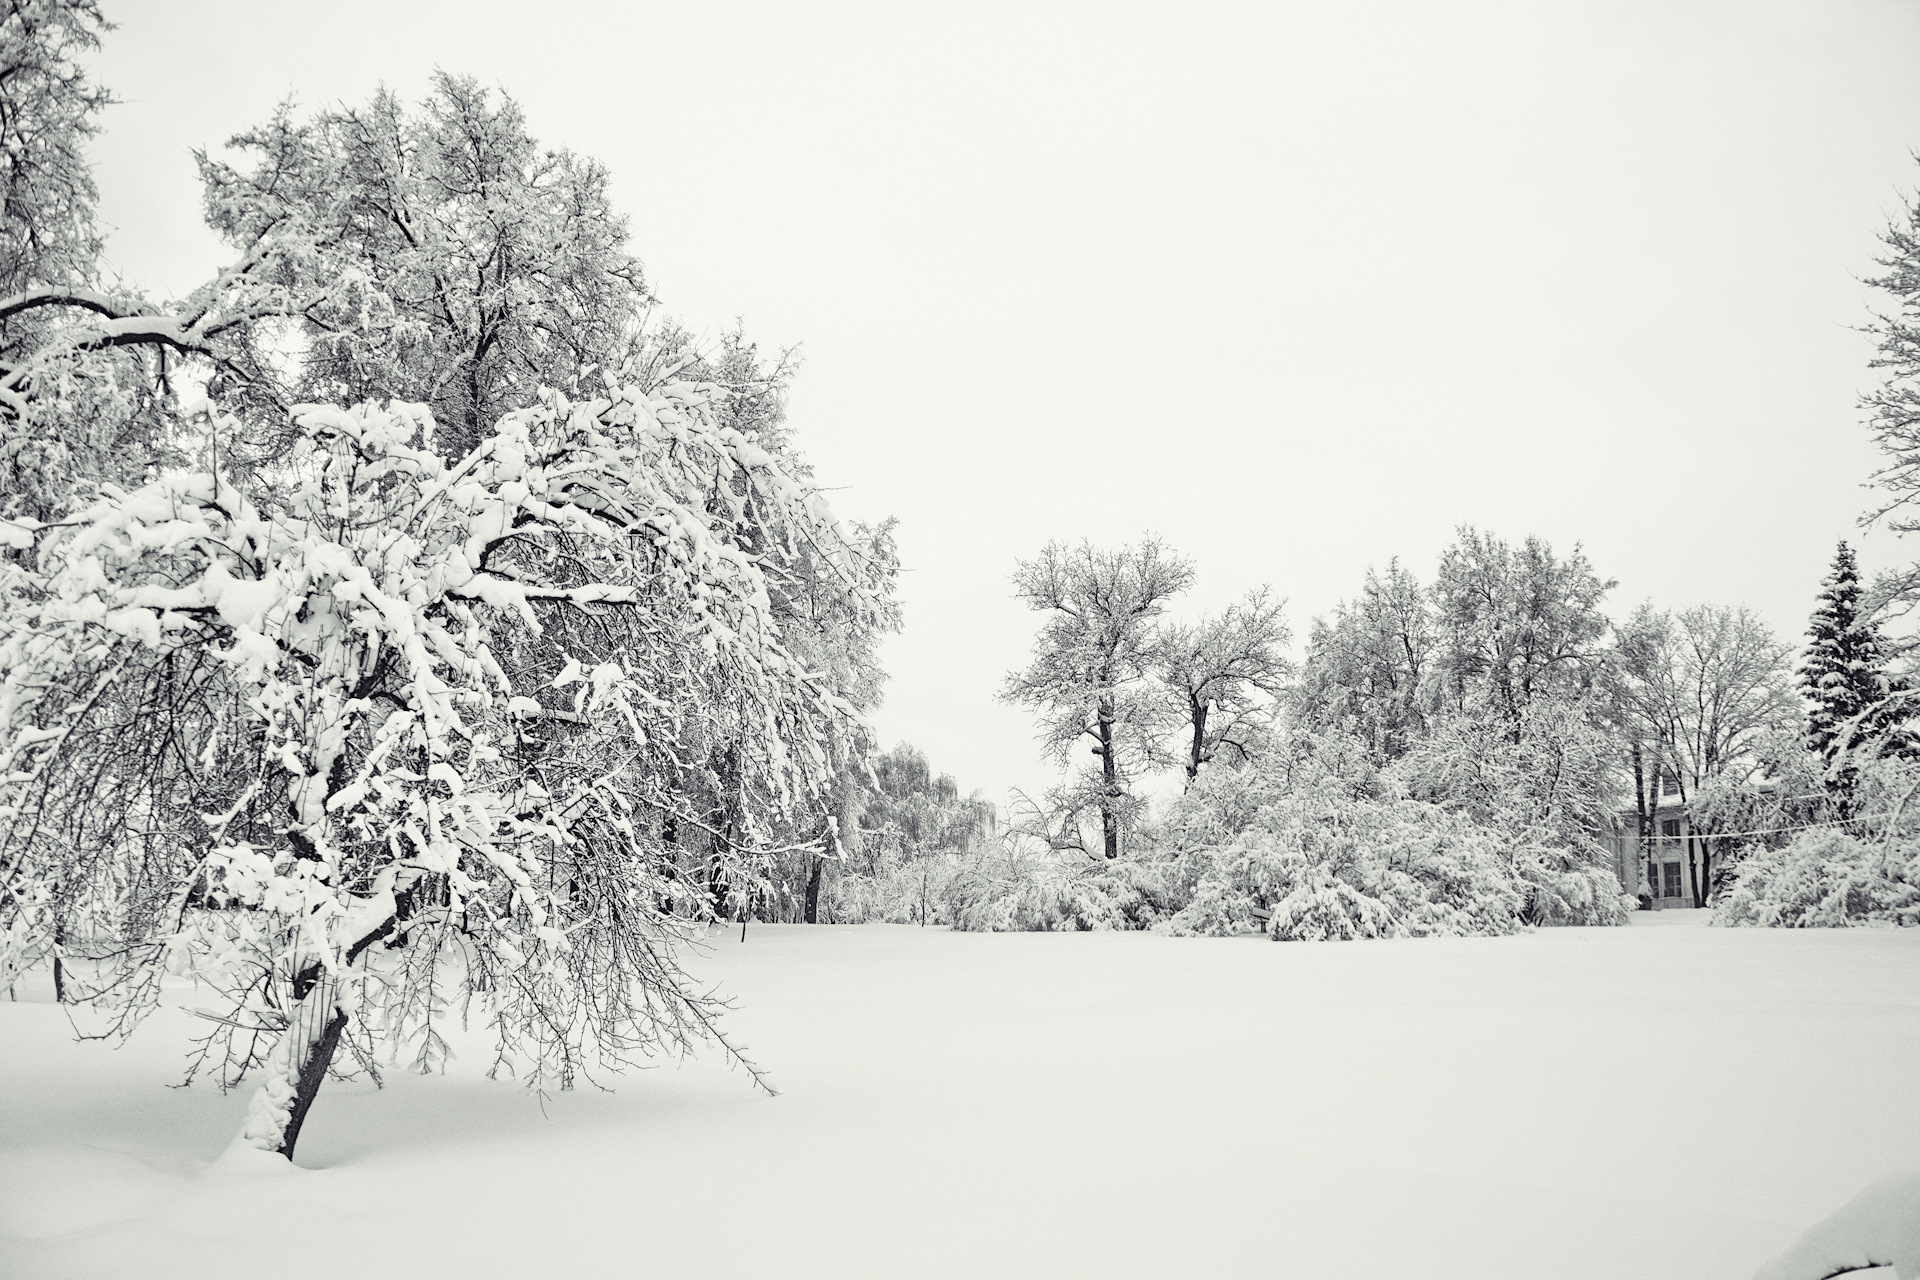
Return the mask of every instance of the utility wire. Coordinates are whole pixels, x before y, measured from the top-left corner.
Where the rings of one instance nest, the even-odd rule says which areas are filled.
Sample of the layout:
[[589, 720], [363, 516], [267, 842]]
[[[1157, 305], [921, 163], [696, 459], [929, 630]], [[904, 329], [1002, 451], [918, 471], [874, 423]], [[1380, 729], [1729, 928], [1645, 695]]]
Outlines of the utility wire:
[[[1715, 831], [1694, 831], [1686, 834], [1700, 839], [1716, 839], [1763, 835], [1773, 835], [1824, 827], [1843, 826], [1876, 818], [1893, 816], [1897, 810], [1844, 819], [1828, 820], [1791, 826], [1766, 828], [1744, 831], [1727, 832]], [[1684, 836], [1656, 836], [1660, 840], [1685, 840]]]

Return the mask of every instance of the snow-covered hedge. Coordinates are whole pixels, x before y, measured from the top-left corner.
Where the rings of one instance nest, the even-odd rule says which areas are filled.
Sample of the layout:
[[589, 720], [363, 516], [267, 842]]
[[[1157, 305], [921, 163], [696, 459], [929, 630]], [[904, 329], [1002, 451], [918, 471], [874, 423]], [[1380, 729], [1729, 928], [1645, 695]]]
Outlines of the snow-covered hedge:
[[885, 865], [871, 872], [837, 870], [832, 876], [822, 919], [835, 924], [874, 923], [914, 924], [925, 923], [946, 923], [945, 907], [948, 888], [956, 872], [951, 858], [934, 854], [905, 865]]
[[1594, 806], [1593, 783], [1563, 776], [1593, 772], [1581, 758], [1552, 780], [1539, 744], [1514, 745], [1495, 734], [1454, 733], [1423, 754], [1382, 769], [1353, 735], [1335, 731], [1291, 734], [1246, 769], [1209, 772], [1174, 807], [1157, 835], [1176, 869], [1168, 882], [1179, 891], [1178, 909], [1164, 928], [1182, 934], [1226, 934], [1260, 929], [1277, 940], [1508, 934], [1526, 924], [1617, 924], [1632, 906], [1580, 814]]
[[1734, 869], [1717, 905], [1716, 922], [1731, 925], [1773, 927], [1839, 927], [1868, 924], [1920, 925], [1920, 842], [1896, 835], [1889, 839], [1861, 838], [1833, 826], [1803, 832], [1781, 848], [1753, 848]]
[[1519, 927], [1525, 900], [1510, 858], [1504, 855], [1494, 834], [1463, 816], [1410, 799], [1372, 800], [1321, 790], [1285, 798], [1262, 808], [1244, 831], [1219, 848], [1195, 850], [1187, 856], [1201, 868], [1192, 898], [1164, 927], [1177, 934], [1228, 934], [1261, 928], [1278, 941], [1514, 933]]
[[1110, 862], [1015, 851], [980, 854], [955, 873], [949, 883], [944, 907], [953, 928], [971, 931], [1074, 931], [1143, 929], [1166, 912], [1160, 870], [1151, 864], [1125, 859]]

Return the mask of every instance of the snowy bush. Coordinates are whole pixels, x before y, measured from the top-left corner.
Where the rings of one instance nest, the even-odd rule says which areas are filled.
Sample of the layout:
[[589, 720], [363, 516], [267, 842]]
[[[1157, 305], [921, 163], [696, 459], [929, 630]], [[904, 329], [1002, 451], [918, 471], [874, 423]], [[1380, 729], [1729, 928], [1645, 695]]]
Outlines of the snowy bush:
[[1511, 933], [1519, 927], [1523, 899], [1519, 881], [1495, 834], [1436, 806], [1403, 798], [1374, 799], [1323, 786], [1279, 797], [1259, 810], [1248, 827], [1218, 848], [1189, 850], [1183, 860], [1200, 868], [1190, 900], [1164, 927], [1177, 934], [1229, 934], [1260, 927], [1277, 941]]
[[969, 931], [1077, 931], [1142, 929], [1159, 918], [1165, 909], [1161, 867], [1131, 859], [1097, 860], [1038, 851], [1014, 846], [972, 856], [954, 873], [948, 885], [945, 906], [953, 928]]
[[1541, 698], [1512, 721], [1485, 714], [1457, 713], [1440, 718], [1430, 737], [1390, 770], [1392, 784], [1414, 797], [1464, 815], [1494, 834], [1525, 898], [1524, 917], [1532, 923], [1602, 925], [1623, 923], [1635, 904], [1622, 890], [1610, 856], [1598, 837], [1617, 807], [1614, 742], [1596, 721], [1592, 708], [1581, 701]]
[[874, 863], [858, 857], [831, 863], [823, 880], [816, 922], [838, 924], [947, 924], [946, 897], [961, 858], [934, 852], [905, 863], [886, 859]]
[[[1452, 726], [1421, 745], [1416, 757], [1382, 768], [1373, 763], [1361, 739], [1339, 729], [1277, 734], [1266, 753], [1242, 769], [1209, 771], [1175, 804], [1154, 834], [1170, 866], [1163, 880], [1177, 908], [1164, 927], [1170, 932], [1218, 935], [1261, 929], [1279, 940], [1510, 933], [1525, 923], [1614, 923], [1624, 918], [1626, 902], [1592, 835], [1573, 822], [1541, 822], [1541, 809], [1566, 796], [1528, 776], [1529, 759], [1548, 755], [1542, 743], [1517, 745], [1469, 724]], [[1586, 735], [1576, 735], [1582, 768], [1591, 769]]]
[[1805, 831], [1780, 848], [1752, 848], [1733, 870], [1717, 903], [1715, 921], [1732, 925], [1771, 927], [1842, 927], [1865, 924], [1920, 925], [1920, 842], [1899, 835], [1889, 839], [1862, 838], [1835, 827]]

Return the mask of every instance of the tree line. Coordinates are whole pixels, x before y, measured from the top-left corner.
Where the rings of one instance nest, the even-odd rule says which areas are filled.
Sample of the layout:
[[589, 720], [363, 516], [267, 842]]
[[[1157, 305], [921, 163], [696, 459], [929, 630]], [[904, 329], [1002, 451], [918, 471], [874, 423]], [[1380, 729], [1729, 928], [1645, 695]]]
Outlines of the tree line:
[[[1286, 656], [1287, 626], [1267, 587], [1218, 617], [1183, 626], [1167, 620], [1168, 604], [1193, 581], [1193, 566], [1155, 539], [1115, 549], [1053, 544], [1014, 573], [1015, 593], [1043, 616], [1031, 665], [1009, 677], [1002, 696], [1038, 710], [1041, 743], [1067, 772], [1062, 784], [1028, 805], [1016, 832], [1056, 854], [1135, 866], [1078, 873], [1114, 881], [1109, 922], [1182, 925], [1207, 877], [1234, 863], [1243, 911], [1210, 919], [1214, 929], [1265, 918], [1313, 872], [1367, 900], [1385, 893], [1382, 854], [1308, 849], [1335, 827], [1366, 828], [1373, 843], [1451, 843], [1487, 864], [1480, 891], [1512, 900], [1500, 928], [1532, 921], [1610, 923], [1658, 888], [1658, 866], [1682, 811], [1688, 896], [1704, 906], [1755, 841], [1796, 823], [1755, 818], [1771, 802], [1802, 822], [1848, 822], [1866, 769], [1912, 756], [1906, 690], [1843, 542], [1818, 602], [1803, 659], [1747, 608], [1707, 604], [1670, 612], [1643, 605], [1615, 624], [1602, 609], [1616, 582], [1601, 578], [1578, 548], [1562, 555], [1536, 536], [1517, 543], [1462, 527], [1426, 584], [1397, 560], [1367, 573], [1359, 594], [1312, 622], [1297, 671]], [[1250, 888], [1248, 833], [1283, 810], [1295, 811], [1280, 843], [1299, 866]], [[1371, 906], [1329, 906], [1324, 894], [1315, 909], [1360, 932], [1395, 929]], [[1178, 767], [1185, 790], [1158, 814], [1146, 803], [1142, 783]], [[1807, 787], [1791, 804], [1781, 788]]]

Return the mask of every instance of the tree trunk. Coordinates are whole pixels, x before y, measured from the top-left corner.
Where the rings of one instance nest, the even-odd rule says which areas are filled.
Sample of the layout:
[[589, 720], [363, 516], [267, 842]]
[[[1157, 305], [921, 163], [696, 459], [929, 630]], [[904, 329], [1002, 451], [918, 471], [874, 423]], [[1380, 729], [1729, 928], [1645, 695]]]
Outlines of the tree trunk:
[[1706, 904], [1706, 873], [1703, 841], [1690, 831], [1688, 838], [1689, 863], [1692, 880], [1692, 889], [1695, 908], [1704, 908]]
[[710, 857], [707, 872], [707, 886], [714, 920], [725, 920], [728, 915], [732, 886], [725, 870], [725, 858], [734, 846], [741, 827], [740, 819], [738, 747], [731, 744], [721, 757], [716, 773], [723, 790], [713, 824], [718, 834], [710, 837]]
[[65, 989], [62, 951], [65, 943], [64, 923], [55, 927], [53, 938], [52, 967], [52, 977], [56, 1004], [67, 1004]]
[[1193, 730], [1189, 761], [1187, 767], [1187, 788], [1191, 787], [1196, 780], [1204, 759], [1205, 728], [1211, 703], [1203, 704], [1190, 696], [1190, 708]]
[[287, 1026], [264, 1064], [264, 1078], [251, 1103], [238, 1141], [248, 1146], [292, 1158], [305, 1119], [332, 1062], [348, 1020], [336, 999], [337, 986], [326, 978], [325, 970], [317, 963], [304, 966], [292, 984]]
[[1099, 710], [1099, 753], [1102, 763], [1103, 793], [1101, 807], [1104, 857], [1109, 860], [1117, 859], [1119, 842], [1117, 817], [1114, 810], [1119, 791], [1113, 729], [1114, 717], [1112, 703], [1102, 701]]
[[[1634, 778], [1637, 815], [1637, 842], [1638, 866], [1643, 869], [1651, 868], [1654, 862], [1653, 821], [1647, 801], [1646, 777], [1641, 747], [1636, 744], [1631, 751]], [[1649, 894], [1650, 899], [1658, 896], [1658, 885], [1653, 881], [1657, 872], [1647, 871]], [[1654, 786], [1658, 785], [1656, 773]]]
[[1686, 855], [1693, 908], [1699, 909], [1705, 905], [1702, 889], [1702, 880], [1697, 849], [1697, 842], [1687, 808], [1687, 793], [1684, 775], [1676, 768], [1676, 779], [1682, 804], [1682, 812], [1687, 822]]
[[805, 893], [804, 922], [808, 924], [818, 924], [818, 910], [825, 859], [823, 855], [815, 854], [811, 859], [811, 864]]
[[304, 1061], [299, 1066], [294, 1095], [278, 1152], [291, 1161], [304, 1121], [330, 1066], [347, 1023], [347, 1015], [335, 1006], [323, 1026], [319, 1037], [313, 1041]]
[[[669, 812], [662, 821], [662, 840], [665, 855], [663, 870], [664, 878], [670, 881], [679, 879], [678, 825], [677, 817]], [[663, 914], [672, 913], [676, 907], [673, 897], [670, 893], [661, 893], [656, 899], [656, 907]]]

